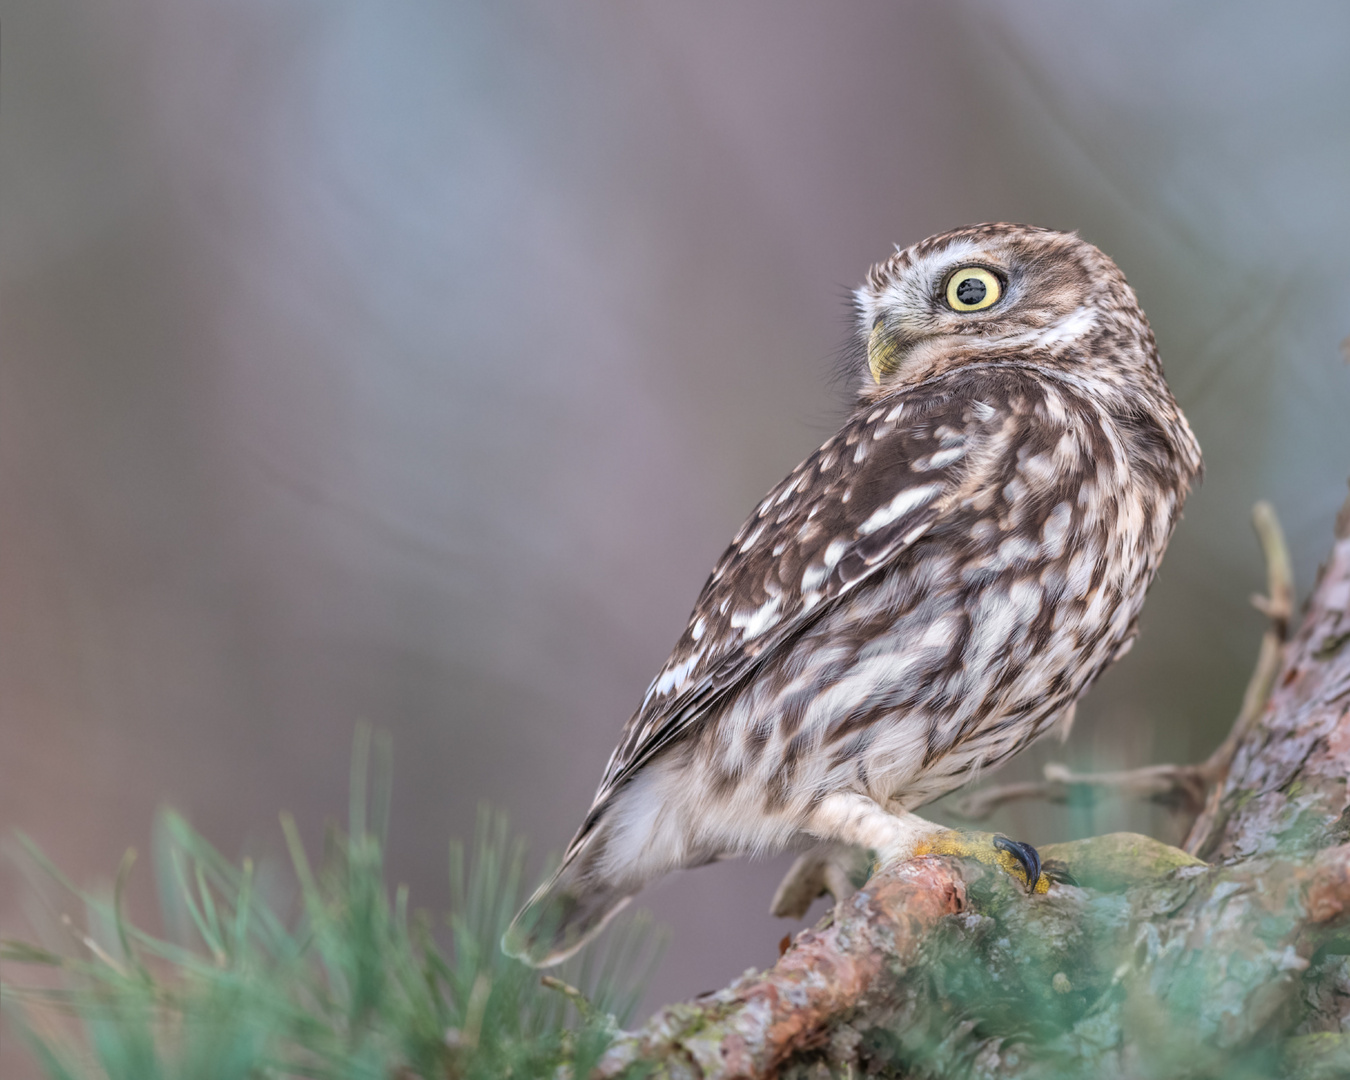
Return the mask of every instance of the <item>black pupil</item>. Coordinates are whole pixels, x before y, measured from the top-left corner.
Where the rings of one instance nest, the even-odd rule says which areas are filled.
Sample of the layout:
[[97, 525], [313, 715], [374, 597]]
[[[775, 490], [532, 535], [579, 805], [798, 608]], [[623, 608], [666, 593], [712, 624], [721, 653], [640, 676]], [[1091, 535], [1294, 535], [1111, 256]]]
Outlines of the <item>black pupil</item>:
[[985, 298], [987, 290], [985, 283], [978, 278], [972, 276], [964, 279], [958, 283], [956, 290], [957, 299], [963, 304], [970, 305], [978, 304]]

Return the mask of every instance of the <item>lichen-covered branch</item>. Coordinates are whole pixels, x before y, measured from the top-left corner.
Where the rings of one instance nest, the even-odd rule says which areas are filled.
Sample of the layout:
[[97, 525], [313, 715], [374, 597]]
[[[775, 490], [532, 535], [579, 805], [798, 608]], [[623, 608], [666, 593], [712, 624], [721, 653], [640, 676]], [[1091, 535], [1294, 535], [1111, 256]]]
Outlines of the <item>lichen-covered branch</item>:
[[996, 871], [931, 856], [885, 869], [838, 911], [829, 927], [805, 932], [772, 969], [747, 975], [719, 993], [666, 1009], [611, 1050], [598, 1075], [615, 1078], [636, 1061], [655, 1065], [667, 1080], [747, 1080], [781, 1073], [811, 1076], [817, 1064], [836, 1074], [993, 1077], [1173, 1075], [1160, 1067], [1173, 1057], [1220, 1069], [1237, 1055], [1256, 1053], [1273, 1066], [1289, 1051], [1287, 1032], [1263, 1039], [1274, 1020], [1297, 1008], [1314, 958], [1350, 924], [1350, 846], [1331, 848], [1309, 861], [1270, 856], [1216, 869], [1149, 838], [1118, 834], [1046, 849], [1091, 885], [1057, 885], [1045, 896], [1029, 896]]
[[1188, 838], [1186, 847], [1204, 858], [1229, 860], [1263, 852], [1312, 848], [1341, 833], [1341, 819], [1347, 807], [1346, 785], [1350, 772], [1350, 514], [1343, 510], [1337, 522], [1335, 543], [1308, 604], [1302, 624], [1285, 651], [1284, 661], [1264, 709], [1234, 742], [1231, 766]]
[[883, 982], [883, 975], [904, 970], [917, 961], [924, 941], [943, 918], [966, 910], [965, 882], [960, 867], [946, 859], [924, 858], [897, 865], [878, 875], [834, 912], [826, 926], [803, 932], [770, 972], [748, 974], [728, 988], [686, 1005], [676, 1005], [659, 1012], [641, 1031], [620, 1041], [605, 1059], [598, 1075], [613, 1078], [635, 1060], [660, 1061], [669, 1078], [762, 1077], [793, 1053], [817, 1046], [833, 1024], [854, 1013]]

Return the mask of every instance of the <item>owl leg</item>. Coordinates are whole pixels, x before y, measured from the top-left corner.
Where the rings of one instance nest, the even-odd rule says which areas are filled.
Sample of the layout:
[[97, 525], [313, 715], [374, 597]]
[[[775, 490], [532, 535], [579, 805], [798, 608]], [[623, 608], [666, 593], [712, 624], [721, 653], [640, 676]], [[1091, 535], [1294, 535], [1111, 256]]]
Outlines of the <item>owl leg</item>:
[[837, 792], [822, 799], [812, 811], [805, 825], [806, 831], [820, 838], [875, 851], [881, 863], [913, 857], [921, 844], [948, 830], [911, 813], [903, 811], [892, 813], [870, 797], [853, 792]]
[[998, 834], [948, 829], [908, 812], [891, 813], [872, 799], [858, 793], [842, 792], [828, 796], [819, 803], [808, 821], [807, 828], [812, 834], [876, 851], [880, 864], [931, 854], [967, 857], [1000, 868], [1035, 892], [1044, 893], [1049, 889], [1050, 878], [1043, 874], [1040, 856], [1033, 847]]
[[805, 830], [824, 842], [803, 854], [793, 864], [775, 892], [769, 911], [778, 917], [801, 918], [817, 898], [828, 893], [838, 902], [849, 898], [856, 890], [855, 880], [865, 881], [872, 862], [868, 852], [875, 851], [882, 862], [909, 857], [923, 838], [942, 833], [942, 828], [912, 814], [890, 812], [868, 797], [854, 793], [838, 793], [827, 797], [815, 807]]

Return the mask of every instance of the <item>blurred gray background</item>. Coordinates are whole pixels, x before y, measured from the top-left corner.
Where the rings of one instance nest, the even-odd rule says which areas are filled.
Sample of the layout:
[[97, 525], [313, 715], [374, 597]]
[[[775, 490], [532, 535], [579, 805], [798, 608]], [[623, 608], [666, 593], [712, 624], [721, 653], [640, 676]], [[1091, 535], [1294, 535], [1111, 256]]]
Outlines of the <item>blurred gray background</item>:
[[[1306, 593], [1350, 472], [1350, 378], [1337, 347], [1350, 328], [1350, 7], [1342, 3], [848, 3], [483, 0], [0, 0], [0, 830], [24, 829], [80, 881], [110, 876], [128, 844], [145, 851], [155, 807], [173, 803], [228, 852], [280, 850], [277, 811], [292, 809], [311, 843], [344, 808], [353, 729], [363, 719], [392, 732], [396, 757], [390, 871], [428, 908], [445, 903], [446, 841], [469, 833], [480, 800], [508, 809], [538, 855], [563, 845], [583, 813], [617, 733], [677, 637], [707, 571], [748, 509], [845, 415], [831, 360], [848, 333], [845, 292], [892, 249], [957, 224], [1004, 218], [1079, 230], [1120, 262], [1152, 319], [1172, 384], [1205, 449], [1208, 467], [1151, 595], [1138, 648], [1090, 693], [1070, 743], [1030, 750], [1000, 778], [1034, 776], [1048, 759], [1097, 768], [1203, 757], [1234, 715], [1263, 624], [1246, 600], [1264, 581], [1247, 511], [1262, 496], [1278, 506]], [[764, 914], [782, 861], [721, 864], [668, 879], [641, 898], [675, 933], [647, 1006], [703, 991], [773, 959], [785, 926]], [[996, 824], [1037, 843], [1125, 826], [1170, 835], [1160, 812], [1114, 803], [1089, 813], [1028, 806], [1006, 811]], [[0, 876], [0, 936], [23, 932], [18, 877]], [[148, 867], [132, 891], [133, 916], [153, 917]]]

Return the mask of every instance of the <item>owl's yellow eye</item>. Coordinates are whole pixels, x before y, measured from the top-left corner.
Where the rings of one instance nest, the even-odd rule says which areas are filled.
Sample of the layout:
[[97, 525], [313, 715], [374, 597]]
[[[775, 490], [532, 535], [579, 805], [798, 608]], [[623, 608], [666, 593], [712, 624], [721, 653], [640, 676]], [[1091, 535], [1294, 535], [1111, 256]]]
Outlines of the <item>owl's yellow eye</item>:
[[960, 312], [971, 312], [986, 309], [999, 300], [1002, 292], [1001, 280], [990, 271], [981, 267], [964, 267], [954, 272], [948, 280], [946, 290], [946, 301], [953, 310]]

